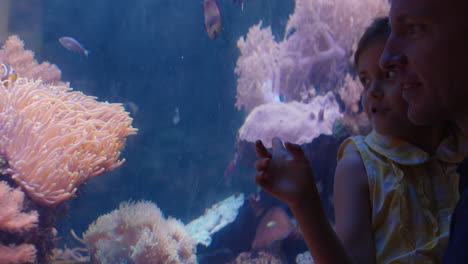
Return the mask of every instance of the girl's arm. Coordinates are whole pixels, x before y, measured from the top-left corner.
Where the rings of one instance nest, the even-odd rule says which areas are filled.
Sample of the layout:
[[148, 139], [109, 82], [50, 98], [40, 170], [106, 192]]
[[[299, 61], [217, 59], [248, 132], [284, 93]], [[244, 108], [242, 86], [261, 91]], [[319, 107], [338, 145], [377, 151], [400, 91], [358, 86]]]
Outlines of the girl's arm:
[[373, 237], [371, 217], [371, 209], [368, 180], [367, 174], [359, 152], [350, 152], [341, 159], [336, 168], [334, 184], [335, 229], [338, 236], [342, 242], [348, 253], [353, 259], [355, 263], [372, 264], [376, 264], [376, 252]]
[[340, 162], [337, 167], [335, 179], [335, 194], [337, 227], [337, 233], [333, 230], [325, 215], [315, 183], [313, 173], [308, 161], [299, 145], [286, 143], [285, 146], [292, 158], [283, 160], [271, 167], [272, 156], [259, 140], [256, 144], [256, 151], [259, 158], [255, 165], [258, 172], [255, 178], [256, 183], [268, 192], [289, 205], [299, 225], [307, 245], [314, 259], [317, 264], [375, 264], [375, 253], [373, 247], [370, 219], [370, 209], [367, 182], [367, 176], [361, 159], [358, 153], [348, 154]]
[[[335, 174], [334, 197], [335, 215], [336, 223], [334, 232], [326, 217], [319, 198], [312, 195], [296, 205], [289, 205], [300, 227], [308, 247], [316, 264], [333, 264], [337, 263], [344, 264], [375, 264], [376, 262], [374, 243], [372, 238], [371, 219], [371, 212], [368, 187], [367, 176], [363, 163], [360, 156], [357, 152], [352, 152], [345, 156], [338, 164]], [[312, 194], [316, 193], [313, 189]]]

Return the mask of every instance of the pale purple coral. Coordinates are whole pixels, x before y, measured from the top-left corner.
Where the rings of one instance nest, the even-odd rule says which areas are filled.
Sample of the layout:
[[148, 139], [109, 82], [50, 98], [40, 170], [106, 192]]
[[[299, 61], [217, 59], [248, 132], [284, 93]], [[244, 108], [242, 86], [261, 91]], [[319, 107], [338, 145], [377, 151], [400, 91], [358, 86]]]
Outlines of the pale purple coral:
[[276, 101], [280, 98], [284, 101], [298, 101], [306, 103], [313, 99], [316, 90], [319, 94], [336, 89], [343, 85], [346, 75], [349, 71], [349, 63], [357, 41], [363, 30], [373, 18], [387, 13], [389, 6], [386, 0], [296, 0], [294, 13], [290, 16], [283, 40], [276, 42], [269, 27], [261, 30], [261, 23], [252, 27], [246, 37], [239, 40], [238, 44], [241, 54], [237, 62], [235, 72], [238, 76], [236, 105], [239, 109], [243, 107], [248, 111], [259, 105]]
[[239, 77], [237, 81], [238, 88], [237, 91], [237, 101], [236, 105], [239, 109], [243, 107], [248, 111], [252, 110], [256, 106], [262, 104], [275, 102], [279, 102], [279, 89], [275, 84], [279, 82], [279, 72], [280, 68], [278, 63], [278, 59], [280, 55], [279, 43], [274, 40], [270, 27], [261, 29], [262, 21], [260, 23], [250, 28], [246, 38], [242, 37], [238, 40], [237, 45], [240, 50], [241, 55], [238, 59], [235, 72]]
[[272, 146], [272, 139], [277, 137], [283, 141], [299, 144], [303, 144], [311, 142], [315, 138], [322, 134], [332, 134], [333, 130], [334, 121], [341, 116], [338, 105], [333, 94], [330, 92], [323, 96], [315, 96], [313, 100], [307, 104], [296, 102], [283, 103], [283, 102], [264, 104], [257, 107], [250, 113], [239, 131], [239, 139], [250, 142], [254, 142], [259, 139], [263, 141], [264, 145], [270, 149]]

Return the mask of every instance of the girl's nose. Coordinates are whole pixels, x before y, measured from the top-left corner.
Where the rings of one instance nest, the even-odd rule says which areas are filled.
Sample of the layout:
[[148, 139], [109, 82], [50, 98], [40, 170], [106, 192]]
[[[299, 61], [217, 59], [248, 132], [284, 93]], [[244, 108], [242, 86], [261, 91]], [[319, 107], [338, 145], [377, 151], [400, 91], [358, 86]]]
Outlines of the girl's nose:
[[383, 95], [383, 91], [380, 86], [382, 86], [377, 82], [373, 82], [369, 88], [368, 90], [369, 96], [375, 99], [378, 99], [382, 97]]

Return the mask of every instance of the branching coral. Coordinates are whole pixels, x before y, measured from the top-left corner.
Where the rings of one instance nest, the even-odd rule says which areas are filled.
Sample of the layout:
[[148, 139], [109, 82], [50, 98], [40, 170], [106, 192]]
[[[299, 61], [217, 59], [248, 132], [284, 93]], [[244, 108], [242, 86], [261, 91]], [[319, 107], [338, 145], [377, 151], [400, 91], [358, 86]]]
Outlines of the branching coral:
[[[0, 231], [5, 232], [12, 232], [14, 233], [27, 231], [37, 226], [38, 218], [38, 213], [35, 211], [24, 213], [23, 210], [24, 193], [19, 189], [14, 189], [8, 186], [6, 182], [0, 180]], [[36, 249], [32, 244], [10, 245], [8, 246], [0, 244], [0, 263], [8, 264], [21, 263], [30, 263], [34, 262], [36, 254]]]
[[88, 247], [93, 263], [122, 263], [149, 264], [190, 264], [196, 263], [195, 250], [195, 241], [189, 234], [181, 222], [173, 218], [165, 219], [160, 210], [156, 205], [150, 202], [143, 201], [136, 203], [122, 203], [117, 210], [100, 217], [91, 225], [83, 236], [83, 241]]
[[256, 106], [262, 104], [275, 102], [279, 102], [279, 92], [277, 82], [279, 82], [279, 67], [278, 63], [279, 51], [279, 45], [274, 39], [270, 27], [261, 29], [262, 22], [250, 28], [246, 38], [241, 37], [238, 41], [237, 45], [242, 55], [238, 59], [235, 72], [239, 77], [237, 81], [238, 85], [236, 107], [240, 108], [244, 107], [247, 111], [251, 111]]
[[[45, 62], [38, 64], [34, 57], [34, 53], [29, 50], [24, 50], [24, 43], [16, 36], [10, 36], [6, 41], [0, 52], [0, 64], [5, 64], [10, 66], [17, 72], [19, 76], [31, 79], [41, 79], [45, 83], [60, 84], [61, 72], [56, 65]], [[1, 68], [0, 71], [4, 71]]]
[[353, 78], [350, 74], [347, 74], [345, 78], [343, 86], [338, 90], [338, 92], [342, 101], [344, 102], [346, 111], [349, 114], [357, 113], [359, 110], [359, 102], [363, 88], [361, 84], [357, 78]]
[[261, 24], [252, 27], [244, 40], [243, 36], [237, 43], [241, 53], [234, 72], [238, 75], [236, 106], [250, 111], [257, 105], [272, 102], [269, 98], [272, 92], [276, 99], [280, 97], [287, 102], [292, 101], [309, 102], [312, 98], [310, 90], [317, 89], [319, 94], [342, 86], [348, 69], [348, 64], [356, 42], [363, 30], [375, 16], [385, 14], [388, 10], [388, 4], [386, 0], [297, 0], [294, 12], [289, 19], [284, 38], [278, 42], [274, 40], [270, 29], [260, 29]]

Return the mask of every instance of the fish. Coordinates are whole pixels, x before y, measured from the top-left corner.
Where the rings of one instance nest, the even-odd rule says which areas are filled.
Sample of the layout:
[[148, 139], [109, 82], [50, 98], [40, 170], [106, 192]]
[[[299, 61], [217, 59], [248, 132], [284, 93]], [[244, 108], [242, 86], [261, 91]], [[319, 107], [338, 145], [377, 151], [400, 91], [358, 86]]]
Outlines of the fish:
[[236, 152], [235, 151], [233, 159], [231, 160], [227, 166], [224, 171], [224, 176], [226, 180], [231, 180], [234, 174], [238, 160], [238, 153]]
[[174, 111], [174, 115], [172, 121], [173, 124], [176, 125], [180, 122], [180, 112], [178, 107], [176, 107]]
[[134, 117], [136, 116], [139, 110], [139, 106], [134, 102], [127, 102], [123, 104], [125, 109], [130, 112], [131, 116]]
[[82, 53], [87, 57], [88, 57], [89, 51], [84, 48], [82, 44], [75, 39], [71, 37], [60, 37], [58, 40], [60, 44], [68, 50]]
[[15, 71], [14, 72], [14, 68], [6, 64], [2, 63], [1, 66], [3, 67], [4, 71], [2, 76], [1, 79], [2, 83], [4, 81], [16, 81], [17, 77], [18, 77]]
[[221, 26], [221, 15], [218, 2], [217, 0], [204, 0], [202, 4], [203, 11], [204, 17], [204, 28], [207, 33], [208, 37], [211, 39], [216, 39], [220, 32]]
[[241, 5], [241, 9], [243, 12], [244, 2], [243, 0], [242, 0], [234, 0], [232, 1], [237, 2]]

